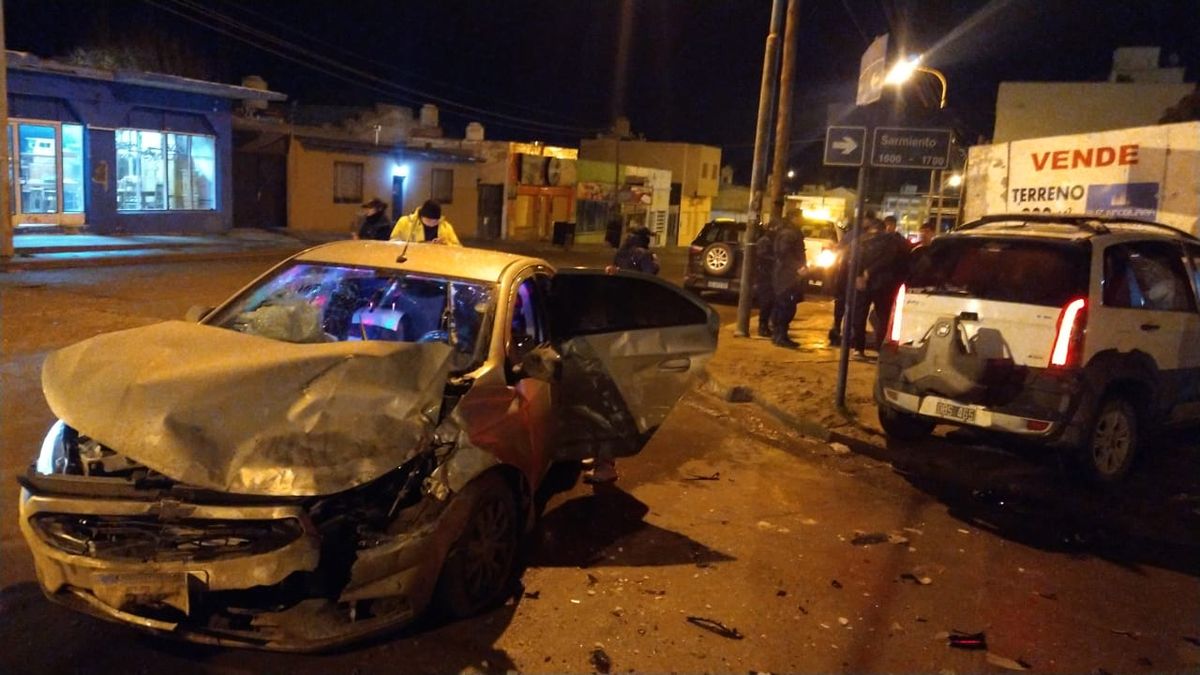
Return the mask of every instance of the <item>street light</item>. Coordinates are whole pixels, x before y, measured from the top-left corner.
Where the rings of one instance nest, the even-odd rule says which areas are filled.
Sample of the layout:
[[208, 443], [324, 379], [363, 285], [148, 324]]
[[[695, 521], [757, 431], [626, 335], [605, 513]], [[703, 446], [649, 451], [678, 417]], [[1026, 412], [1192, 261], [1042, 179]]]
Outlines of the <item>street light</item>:
[[947, 178], [947, 185], [954, 188], [961, 186], [963, 179], [962, 174], [955, 173]]
[[922, 57], [917, 56], [904, 59], [896, 63], [889, 72], [885, 79], [884, 83], [889, 85], [898, 86], [910, 79], [915, 72], [930, 74], [937, 78], [941, 86], [941, 94], [939, 104], [939, 109], [945, 109], [947, 90], [947, 81], [943, 73], [938, 70], [921, 65]]

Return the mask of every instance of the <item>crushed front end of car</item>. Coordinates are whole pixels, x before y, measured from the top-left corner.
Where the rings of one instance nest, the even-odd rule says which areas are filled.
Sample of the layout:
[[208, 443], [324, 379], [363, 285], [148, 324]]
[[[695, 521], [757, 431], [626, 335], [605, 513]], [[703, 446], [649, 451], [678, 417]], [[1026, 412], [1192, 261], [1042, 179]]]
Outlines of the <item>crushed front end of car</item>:
[[367, 637], [414, 619], [431, 600], [443, 559], [469, 516], [470, 503], [451, 498], [459, 483], [449, 473], [465, 450], [438, 424], [447, 389], [450, 349], [440, 344], [290, 345], [221, 329], [174, 322], [96, 338], [51, 355], [42, 376], [48, 402], [61, 420], [49, 431], [37, 460], [21, 479], [20, 528], [33, 554], [39, 581], [47, 597], [86, 613], [194, 641], [292, 651], [315, 651]]

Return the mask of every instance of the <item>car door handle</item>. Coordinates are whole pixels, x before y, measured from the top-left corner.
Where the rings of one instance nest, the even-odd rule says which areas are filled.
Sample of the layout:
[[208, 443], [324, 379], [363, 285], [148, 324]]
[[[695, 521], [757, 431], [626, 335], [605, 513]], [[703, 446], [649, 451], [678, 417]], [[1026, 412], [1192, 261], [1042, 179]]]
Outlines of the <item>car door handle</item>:
[[1140, 330], [1150, 332], [1160, 330], [1160, 326], [1157, 324], [1149, 323], [1145, 323], [1140, 326]]
[[687, 372], [690, 368], [690, 358], [683, 357], [659, 362], [658, 369], [662, 371], [673, 372]]

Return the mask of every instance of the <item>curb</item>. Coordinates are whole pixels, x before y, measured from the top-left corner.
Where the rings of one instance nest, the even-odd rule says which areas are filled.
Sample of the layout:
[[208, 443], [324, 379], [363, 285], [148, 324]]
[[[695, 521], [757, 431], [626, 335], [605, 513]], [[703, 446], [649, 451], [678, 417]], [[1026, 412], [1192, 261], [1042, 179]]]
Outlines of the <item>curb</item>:
[[707, 379], [700, 388], [728, 402], [751, 402], [782, 423], [792, 428], [803, 436], [827, 443], [831, 440], [833, 433], [831, 429], [821, 422], [811, 418], [793, 415], [783, 410], [777, 405], [760, 397], [751, 388], [742, 386], [730, 386], [720, 382], [719, 378], [709, 372]]
[[217, 251], [174, 251], [158, 249], [151, 249], [155, 252], [134, 253], [135, 249], [124, 251], [110, 251], [109, 253], [130, 253], [126, 255], [106, 255], [86, 256], [79, 253], [71, 253], [74, 257], [61, 259], [15, 258], [0, 263], [0, 272], [95, 267], [105, 267], [194, 261], [198, 262], [230, 260], [244, 260], [288, 256], [303, 250], [305, 246], [279, 248], [275, 247], [249, 250], [244, 249]]

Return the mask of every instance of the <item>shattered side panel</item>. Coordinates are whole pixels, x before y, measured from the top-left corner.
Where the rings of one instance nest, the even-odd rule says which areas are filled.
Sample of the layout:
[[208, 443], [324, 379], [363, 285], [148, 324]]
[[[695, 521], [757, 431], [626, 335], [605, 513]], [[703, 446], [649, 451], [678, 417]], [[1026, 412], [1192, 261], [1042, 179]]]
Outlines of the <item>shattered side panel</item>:
[[49, 355], [43, 370], [43, 389], [51, 409], [69, 425], [110, 448], [173, 479], [201, 487], [237, 493], [291, 496], [329, 494], [363, 484], [399, 466], [428, 443], [451, 365], [452, 348], [440, 343], [347, 342], [316, 344], [290, 344], [203, 325], [171, 322], [98, 336]]
[[555, 454], [558, 459], [578, 459], [593, 456], [598, 449], [605, 448], [615, 457], [636, 454], [666, 417], [679, 399], [704, 371], [704, 367], [716, 347], [716, 335], [706, 324], [589, 335], [573, 338], [563, 345], [563, 372], [562, 393], [555, 405], [554, 426]]

